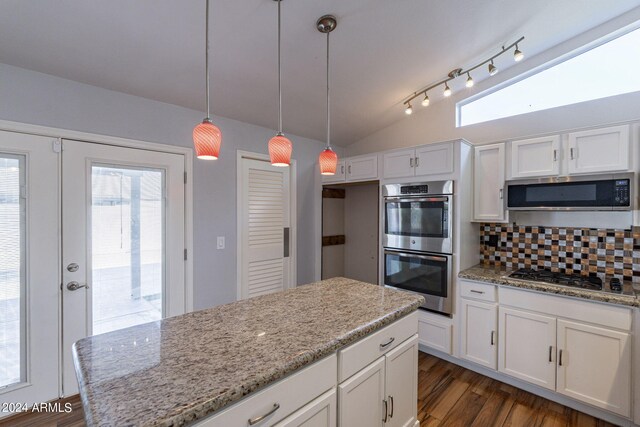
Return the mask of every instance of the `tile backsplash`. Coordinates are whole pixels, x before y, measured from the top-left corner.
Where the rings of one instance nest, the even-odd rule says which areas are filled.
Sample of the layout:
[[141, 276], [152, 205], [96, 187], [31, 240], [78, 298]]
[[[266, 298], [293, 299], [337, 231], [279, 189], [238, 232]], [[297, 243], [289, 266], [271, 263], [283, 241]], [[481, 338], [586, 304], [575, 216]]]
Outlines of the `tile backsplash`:
[[554, 271], [587, 275], [612, 276], [640, 283], [640, 226], [629, 229], [602, 229], [566, 227], [525, 226], [517, 225], [484, 223], [480, 225], [481, 262], [485, 264], [513, 268], [548, 268]]

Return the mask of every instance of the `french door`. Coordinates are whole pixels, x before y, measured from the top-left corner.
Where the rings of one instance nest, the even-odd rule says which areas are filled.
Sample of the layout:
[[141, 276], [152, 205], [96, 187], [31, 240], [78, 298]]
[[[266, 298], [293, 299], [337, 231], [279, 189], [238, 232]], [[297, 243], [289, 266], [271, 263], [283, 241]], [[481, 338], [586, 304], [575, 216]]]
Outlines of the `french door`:
[[32, 404], [78, 393], [72, 357], [72, 343], [82, 338], [180, 314], [186, 312], [185, 260], [184, 155], [68, 140], [60, 141], [49, 138], [0, 131], [0, 361], [0, 402], [21, 402]]

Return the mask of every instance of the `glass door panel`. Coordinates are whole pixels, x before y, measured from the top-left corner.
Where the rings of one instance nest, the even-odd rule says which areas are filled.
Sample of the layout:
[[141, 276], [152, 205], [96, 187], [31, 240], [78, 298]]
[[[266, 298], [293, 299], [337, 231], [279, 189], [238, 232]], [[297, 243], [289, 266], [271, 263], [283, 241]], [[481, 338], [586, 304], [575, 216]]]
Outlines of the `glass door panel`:
[[25, 296], [25, 202], [23, 190], [25, 178], [24, 157], [4, 154], [0, 153], [0, 362], [0, 389], [22, 382], [26, 381], [25, 355], [26, 351], [25, 314], [26, 303]]
[[163, 315], [164, 264], [164, 170], [140, 169], [101, 165], [92, 165], [91, 233], [92, 245], [91, 256], [92, 310], [92, 334], [98, 334], [161, 319]]

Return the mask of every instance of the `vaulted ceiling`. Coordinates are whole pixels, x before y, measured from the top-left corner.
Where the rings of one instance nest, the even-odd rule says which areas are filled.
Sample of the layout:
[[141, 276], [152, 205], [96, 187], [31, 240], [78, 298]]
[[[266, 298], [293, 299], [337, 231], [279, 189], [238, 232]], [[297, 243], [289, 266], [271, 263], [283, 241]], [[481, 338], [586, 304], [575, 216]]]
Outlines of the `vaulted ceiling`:
[[[338, 26], [331, 36], [333, 139], [338, 145], [347, 145], [403, 118], [401, 102], [411, 92], [439, 79], [452, 68], [472, 65], [523, 35], [527, 37], [520, 47], [529, 57], [640, 5], [637, 0], [485, 0], [283, 0], [283, 116], [285, 132], [323, 140], [325, 136], [325, 36], [316, 31], [315, 22], [322, 14], [332, 13], [338, 17]], [[204, 0], [1, 0], [0, 5], [0, 62], [122, 92], [203, 111], [205, 107], [204, 88]], [[211, 35], [212, 109], [214, 114], [273, 128], [277, 125], [276, 21], [277, 5], [273, 0], [211, 0]], [[499, 66], [506, 67], [512, 64], [511, 58], [502, 58]]]

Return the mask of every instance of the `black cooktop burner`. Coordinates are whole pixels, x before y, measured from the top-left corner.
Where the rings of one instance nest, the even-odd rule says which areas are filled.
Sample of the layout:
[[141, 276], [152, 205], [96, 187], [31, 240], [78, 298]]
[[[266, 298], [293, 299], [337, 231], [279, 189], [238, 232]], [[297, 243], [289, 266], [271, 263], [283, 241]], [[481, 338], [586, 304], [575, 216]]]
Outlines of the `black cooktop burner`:
[[512, 272], [509, 276], [513, 278], [549, 283], [594, 290], [603, 290], [603, 280], [596, 276], [583, 276], [576, 274], [568, 274], [550, 271], [546, 269], [538, 270], [524, 268]]

